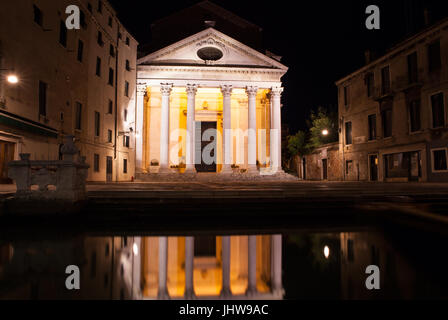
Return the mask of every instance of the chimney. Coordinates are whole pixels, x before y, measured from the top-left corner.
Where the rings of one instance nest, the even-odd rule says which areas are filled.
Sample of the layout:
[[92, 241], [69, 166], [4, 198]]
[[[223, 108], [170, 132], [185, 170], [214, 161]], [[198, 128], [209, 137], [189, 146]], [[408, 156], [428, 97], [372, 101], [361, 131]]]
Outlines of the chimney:
[[425, 26], [429, 26], [431, 18], [430, 17], [430, 12], [428, 8], [425, 8], [424, 11], [424, 22]]

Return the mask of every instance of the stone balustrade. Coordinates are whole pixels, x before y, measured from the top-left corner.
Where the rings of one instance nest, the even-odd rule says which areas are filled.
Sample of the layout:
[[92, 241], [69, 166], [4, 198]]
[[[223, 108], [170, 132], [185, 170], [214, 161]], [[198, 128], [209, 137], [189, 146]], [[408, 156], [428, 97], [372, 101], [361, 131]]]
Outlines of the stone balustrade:
[[40, 161], [30, 161], [30, 154], [20, 154], [21, 159], [17, 161], [13, 161], [8, 164], [8, 174], [11, 179], [15, 180], [17, 188], [15, 197], [19, 199], [34, 199], [63, 200], [75, 202], [86, 198], [86, 184], [87, 172], [89, 165], [85, 162], [87, 158], [79, 156], [79, 151], [73, 141], [73, 136], [66, 136], [64, 144], [61, 149], [62, 156], [62, 160]]

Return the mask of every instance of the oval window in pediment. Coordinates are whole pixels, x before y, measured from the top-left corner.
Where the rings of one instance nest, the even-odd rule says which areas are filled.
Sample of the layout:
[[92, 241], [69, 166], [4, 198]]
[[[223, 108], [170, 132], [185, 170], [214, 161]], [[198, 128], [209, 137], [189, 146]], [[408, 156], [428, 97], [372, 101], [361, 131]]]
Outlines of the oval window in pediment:
[[222, 58], [223, 56], [223, 52], [217, 48], [213, 47], [206, 47], [199, 49], [197, 52], [198, 57], [205, 61], [216, 61]]

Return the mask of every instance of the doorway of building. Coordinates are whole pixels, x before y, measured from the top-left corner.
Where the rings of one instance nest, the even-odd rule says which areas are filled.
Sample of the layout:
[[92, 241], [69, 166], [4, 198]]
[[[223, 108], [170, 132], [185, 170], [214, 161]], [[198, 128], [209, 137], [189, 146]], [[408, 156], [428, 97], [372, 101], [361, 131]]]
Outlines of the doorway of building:
[[195, 143], [195, 160], [196, 164], [195, 166], [197, 172], [216, 172], [217, 170], [216, 160], [217, 154], [216, 155], [217, 139], [217, 122], [196, 122]]
[[112, 157], [108, 156], [107, 155], [106, 164], [106, 181], [108, 182], [112, 182], [113, 166], [113, 161]]
[[9, 162], [14, 160], [15, 144], [10, 142], [2, 141], [0, 141], [0, 184], [10, 184], [14, 181], [8, 178], [8, 164]]
[[302, 162], [302, 173], [303, 171], [302, 179], [305, 180], [306, 180], [306, 159], [307, 158], [303, 157]]
[[328, 180], [328, 160], [326, 159], [322, 159], [322, 179], [324, 180]]
[[369, 159], [370, 177], [370, 181], [378, 181], [378, 156], [376, 155], [369, 155]]

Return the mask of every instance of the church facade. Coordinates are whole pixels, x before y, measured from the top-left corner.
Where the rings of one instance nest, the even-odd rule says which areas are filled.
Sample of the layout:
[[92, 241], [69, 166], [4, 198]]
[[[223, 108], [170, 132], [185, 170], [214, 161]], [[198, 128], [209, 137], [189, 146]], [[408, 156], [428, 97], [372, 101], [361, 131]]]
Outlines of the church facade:
[[281, 172], [281, 110], [282, 78], [289, 69], [272, 56], [268, 56], [211, 27], [140, 58], [137, 63], [136, 152], [136, 178], [158, 175], [171, 174], [219, 173], [223, 174], [270, 175]]

